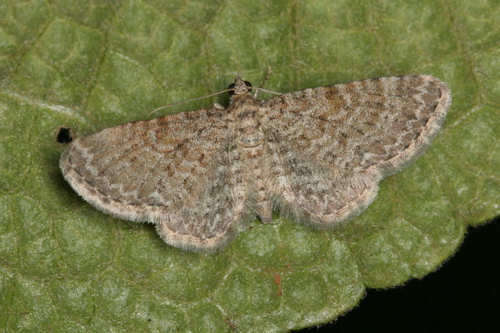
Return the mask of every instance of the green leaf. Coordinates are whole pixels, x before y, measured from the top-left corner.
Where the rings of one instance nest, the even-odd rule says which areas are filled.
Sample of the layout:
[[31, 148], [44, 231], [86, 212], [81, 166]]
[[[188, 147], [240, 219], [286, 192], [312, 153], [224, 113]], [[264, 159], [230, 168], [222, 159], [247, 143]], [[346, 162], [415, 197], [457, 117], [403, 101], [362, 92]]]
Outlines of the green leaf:
[[[499, 214], [500, 188], [499, 174], [500, 92], [499, 1], [268, 1], [145, 1], [5, 0], [0, 5], [0, 309], [0, 329], [10, 331], [169, 331], [216, 332], [237, 330], [247, 332], [281, 331], [329, 322], [358, 304], [366, 289], [397, 286], [436, 269], [459, 248], [469, 225], [479, 225]], [[450, 84], [454, 100], [443, 130], [425, 155], [404, 171], [383, 181], [377, 199], [361, 216], [332, 231], [320, 231], [277, 217], [274, 225], [255, 224], [223, 250], [213, 255], [188, 253], [165, 245], [150, 226], [120, 221], [101, 213], [83, 201], [64, 181], [57, 166], [63, 147], [54, 140], [59, 126], [69, 126], [81, 135], [126, 122], [148, 118], [155, 107], [222, 90], [239, 74], [260, 87], [269, 67], [272, 71], [264, 87], [283, 92], [373, 77], [417, 73], [431, 74]], [[220, 98], [184, 104], [166, 112], [171, 113], [209, 106]]]

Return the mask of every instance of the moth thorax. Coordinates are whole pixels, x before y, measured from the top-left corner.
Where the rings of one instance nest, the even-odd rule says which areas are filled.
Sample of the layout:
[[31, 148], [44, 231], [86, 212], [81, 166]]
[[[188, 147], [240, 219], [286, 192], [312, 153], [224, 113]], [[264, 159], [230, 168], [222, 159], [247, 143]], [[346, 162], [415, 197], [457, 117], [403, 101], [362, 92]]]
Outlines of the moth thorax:
[[259, 119], [251, 116], [247, 116], [239, 120], [236, 126], [236, 132], [237, 142], [239, 146], [246, 147], [254, 147], [260, 145], [264, 142], [264, 135]]

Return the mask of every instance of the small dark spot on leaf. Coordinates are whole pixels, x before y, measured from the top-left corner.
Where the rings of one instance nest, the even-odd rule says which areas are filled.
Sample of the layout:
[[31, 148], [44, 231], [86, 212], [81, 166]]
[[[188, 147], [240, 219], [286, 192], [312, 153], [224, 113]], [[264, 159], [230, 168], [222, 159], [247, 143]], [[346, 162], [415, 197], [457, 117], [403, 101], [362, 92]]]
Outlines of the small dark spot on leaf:
[[61, 127], [57, 135], [56, 140], [58, 142], [64, 144], [70, 143], [73, 139], [70, 128], [67, 128]]

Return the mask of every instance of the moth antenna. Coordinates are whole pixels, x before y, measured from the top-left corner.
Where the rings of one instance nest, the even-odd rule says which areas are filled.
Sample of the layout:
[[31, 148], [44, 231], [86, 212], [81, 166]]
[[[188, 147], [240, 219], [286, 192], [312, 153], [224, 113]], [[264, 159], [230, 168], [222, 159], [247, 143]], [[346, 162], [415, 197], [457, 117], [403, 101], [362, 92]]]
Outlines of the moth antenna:
[[261, 92], [277, 95], [282, 95], [282, 93], [271, 90], [266, 89], [258, 87], [253, 88], [258, 91], [263, 91]]
[[225, 89], [211, 94], [205, 95], [200, 97], [192, 98], [177, 102], [161, 106], [153, 110], [148, 114], [151, 115], [157, 112], [170, 107], [186, 103], [203, 99], [208, 98], [222, 94], [234, 90], [232, 89]]

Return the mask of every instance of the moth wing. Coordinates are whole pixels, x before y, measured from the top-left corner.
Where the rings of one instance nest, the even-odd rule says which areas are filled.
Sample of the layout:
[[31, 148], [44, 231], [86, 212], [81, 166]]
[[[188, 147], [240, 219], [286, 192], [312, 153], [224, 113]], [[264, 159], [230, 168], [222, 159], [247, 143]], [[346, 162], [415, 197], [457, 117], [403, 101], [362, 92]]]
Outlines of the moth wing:
[[418, 76], [386, 77], [306, 90], [277, 96], [264, 104], [269, 110], [266, 125], [275, 168], [275, 179], [274, 192], [281, 210], [318, 226], [329, 226], [360, 213], [374, 200], [381, 179], [401, 169], [422, 153], [439, 131], [451, 103], [451, 94], [446, 84], [431, 76], [417, 75]]
[[61, 157], [60, 166], [64, 177], [78, 194], [98, 209], [119, 218], [134, 221], [146, 221], [156, 224], [156, 230], [166, 243], [178, 247], [195, 250], [212, 250], [222, 245], [232, 238], [235, 230], [244, 213], [244, 205], [231, 195], [231, 177], [227, 149], [229, 137], [223, 110], [210, 109], [176, 114], [156, 119], [131, 123], [103, 130], [95, 134], [73, 140]]

